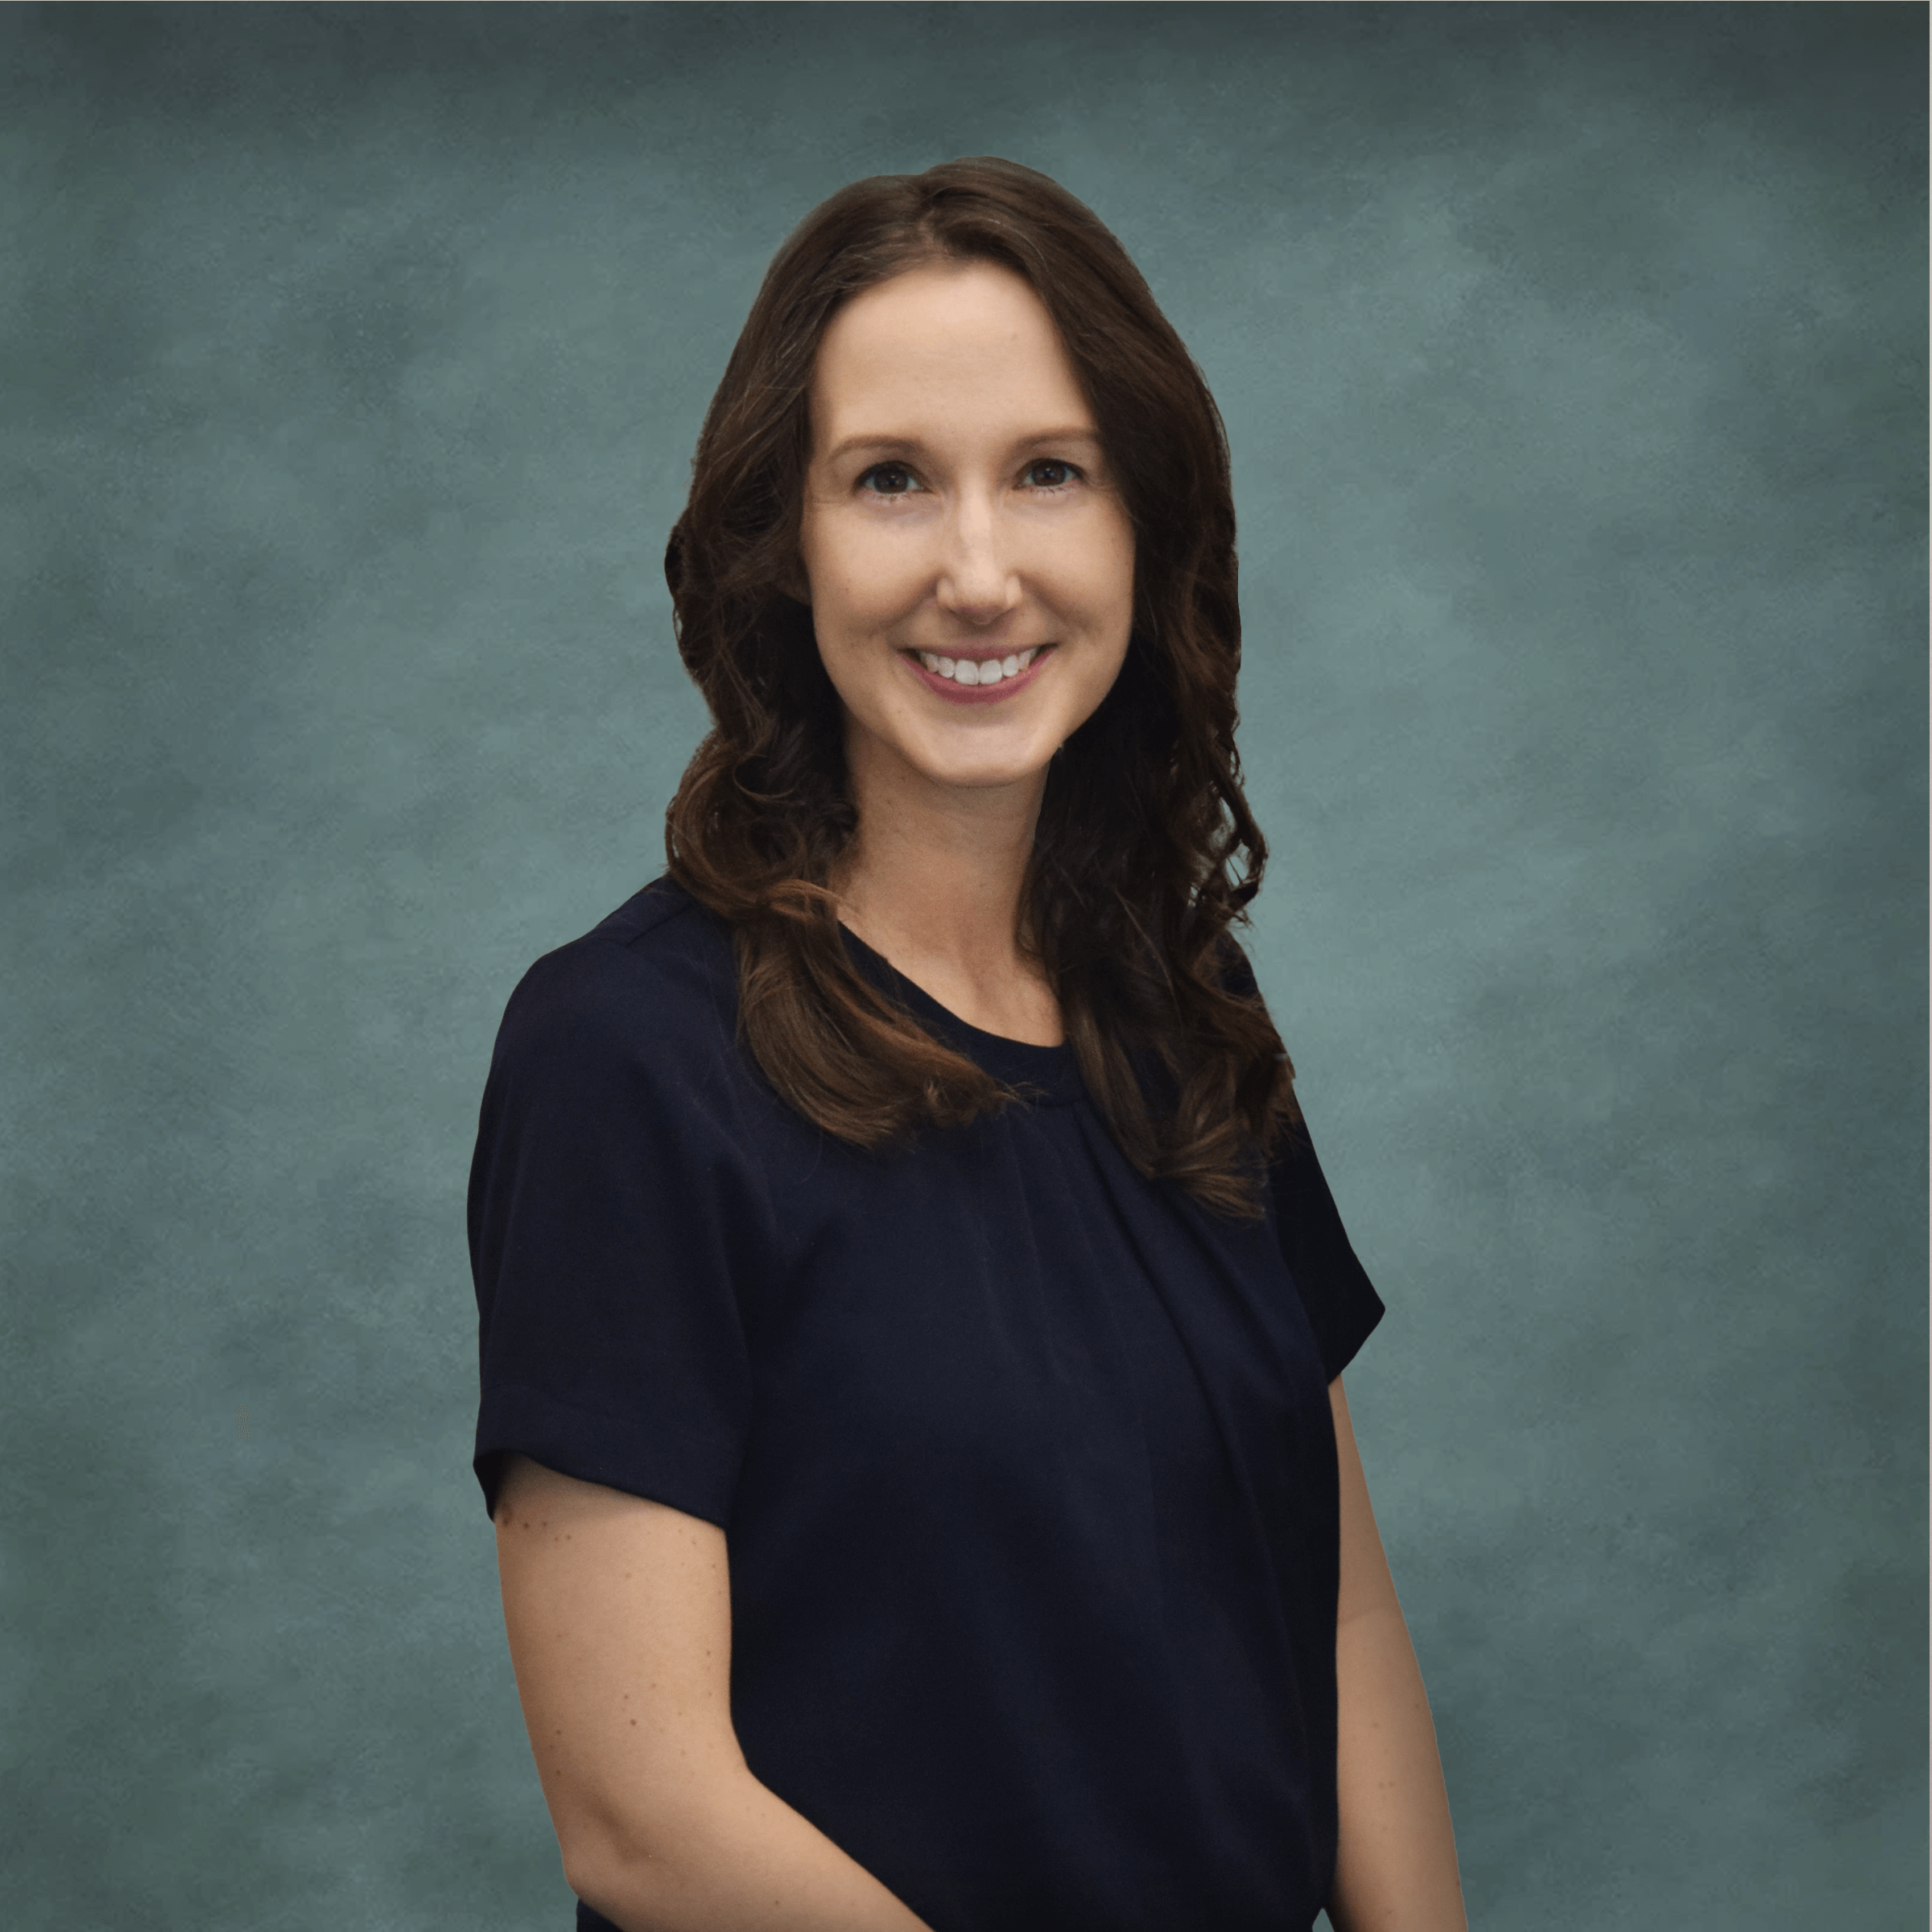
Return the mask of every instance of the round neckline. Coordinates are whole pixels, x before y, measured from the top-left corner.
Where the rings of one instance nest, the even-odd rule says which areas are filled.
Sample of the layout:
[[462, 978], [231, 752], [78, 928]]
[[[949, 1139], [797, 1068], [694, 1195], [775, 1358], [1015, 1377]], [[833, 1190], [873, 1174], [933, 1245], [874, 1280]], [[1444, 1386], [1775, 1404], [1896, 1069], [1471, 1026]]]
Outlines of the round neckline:
[[977, 1028], [950, 1010], [840, 922], [840, 931], [849, 952], [873, 983], [897, 998], [931, 1030], [1005, 1084], [1038, 1089], [1038, 1097], [1055, 1104], [1078, 1100], [1084, 1092], [1074, 1049], [1067, 1042], [1049, 1046], [1022, 1041]]

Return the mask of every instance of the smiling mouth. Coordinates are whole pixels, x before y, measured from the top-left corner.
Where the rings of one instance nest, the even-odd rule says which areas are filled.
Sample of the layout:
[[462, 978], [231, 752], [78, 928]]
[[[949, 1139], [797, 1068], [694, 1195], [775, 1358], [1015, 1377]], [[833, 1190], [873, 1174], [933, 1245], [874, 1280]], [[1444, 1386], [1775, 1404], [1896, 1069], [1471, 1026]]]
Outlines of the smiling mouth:
[[997, 657], [956, 657], [925, 650], [915, 650], [906, 653], [930, 674], [948, 679], [966, 688], [995, 685], [1007, 679], [1016, 677], [1029, 668], [1042, 652], [1054, 648], [1050, 643]]

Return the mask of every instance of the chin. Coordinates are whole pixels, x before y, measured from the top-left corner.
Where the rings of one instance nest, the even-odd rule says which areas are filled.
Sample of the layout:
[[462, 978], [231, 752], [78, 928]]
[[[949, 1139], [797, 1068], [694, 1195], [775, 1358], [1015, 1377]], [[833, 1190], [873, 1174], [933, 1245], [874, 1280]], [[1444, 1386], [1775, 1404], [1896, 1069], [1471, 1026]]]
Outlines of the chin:
[[1030, 782], [1040, 776], [1051, 760], [1051, 746], [1006, 756], [970, 756], [949, 758], [941, 753], [927, 755], [914, 761], [917, 767], [929, 781], [938, 784], [968, 788], [988, 788]]

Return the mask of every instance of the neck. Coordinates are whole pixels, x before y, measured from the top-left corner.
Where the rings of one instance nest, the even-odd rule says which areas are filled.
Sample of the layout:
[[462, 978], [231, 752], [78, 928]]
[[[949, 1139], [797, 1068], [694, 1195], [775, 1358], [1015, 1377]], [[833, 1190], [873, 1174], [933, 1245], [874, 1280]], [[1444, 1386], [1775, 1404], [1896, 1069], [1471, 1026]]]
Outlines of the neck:
[[845, 923], [865, 942], [961, 1017], [993, 1031], [1058, 1039], [1057, 1017], [1037, 970], [1024, 958], [1020, 944], [1022, 894], [1045, 782], [1044, 770], [1010, 784], [971, 787], [936, 784], [855, 733], [848, 746], [848, 774], [859, 823], [856, 836], [832, 880]]

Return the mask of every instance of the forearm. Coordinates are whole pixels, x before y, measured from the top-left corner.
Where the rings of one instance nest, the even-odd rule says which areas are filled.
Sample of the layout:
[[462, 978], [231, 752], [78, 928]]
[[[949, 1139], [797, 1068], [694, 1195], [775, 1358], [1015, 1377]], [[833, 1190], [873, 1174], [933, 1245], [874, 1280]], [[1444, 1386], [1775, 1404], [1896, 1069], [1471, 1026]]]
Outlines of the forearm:
[[923, 1922], [829, 1838], [745, 1770], [721, 1780], [686, 1804], [650, 1844], [613, 1830], [566, 1859], [567, 1876], [577, 1895], [625, 1932], [929, 1932]]
[[1419, 1669], [1400, 1608], [1391, 1601], [1337, 1624], [1339, 1847], [1335, 1875], [1327, 1911], [1336, 1932], [1467, 1932], [1450, 1814], [1435, 1734]]

